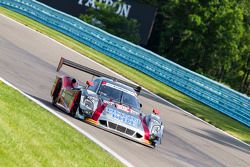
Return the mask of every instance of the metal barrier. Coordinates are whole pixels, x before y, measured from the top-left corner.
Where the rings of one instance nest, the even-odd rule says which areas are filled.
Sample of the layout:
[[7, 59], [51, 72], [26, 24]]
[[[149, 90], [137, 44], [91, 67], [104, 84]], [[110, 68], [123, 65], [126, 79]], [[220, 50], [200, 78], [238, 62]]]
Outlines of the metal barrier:
[[242, 94], [224, 86], [221, 84], [189, 70], [156, 54], [141, 47], [119, 38], [69, 15], [56, 10], [43, 4], [33, 0], [0, 0], [0, 5], [14, 11], [18, 12], [52, 28], [69, 36], [109, 56], [134, 68], [152, 77], [205, 104], [233, 118], [250, 127], [250, 98]]

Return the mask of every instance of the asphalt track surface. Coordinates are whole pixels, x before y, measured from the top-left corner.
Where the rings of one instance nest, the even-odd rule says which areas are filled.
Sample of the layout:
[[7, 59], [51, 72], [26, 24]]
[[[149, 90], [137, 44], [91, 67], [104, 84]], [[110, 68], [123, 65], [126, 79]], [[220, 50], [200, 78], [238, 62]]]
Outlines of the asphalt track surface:
[[[92, 126], [75, 119], [54, 108], [60, 114], [102, 142], [128, 161], [135, 166], [169, 166], [183, 166], [187, 167], [191, 166], [204, 167], [223, 167], [227, 166], [238, 167], [250, 167], [250, 147], [227, 135], [219, 130], [172, 106], [152, 96], [141, 96], [140, 100], [143, 105], [143, 112], [150, 113], [156, 106], [161, 112], [161, 117], [165, 126], [164, 137], [161, 145], [154, 149], [142, 145]], [[56, 68], [61, 56], [105, 73], [119, 77], [106, 68], [71, 50], [39, 33], [19, 24], [12, 20], [0, 15], [0, 76], [10, 82], [18, 88], [52, 108], [50, 95], [50, 90], [57, 73]], [[83, 81], [87, 79], [91, 79], [91, 76], [63, 66], [62, 72], [69, 74]]]

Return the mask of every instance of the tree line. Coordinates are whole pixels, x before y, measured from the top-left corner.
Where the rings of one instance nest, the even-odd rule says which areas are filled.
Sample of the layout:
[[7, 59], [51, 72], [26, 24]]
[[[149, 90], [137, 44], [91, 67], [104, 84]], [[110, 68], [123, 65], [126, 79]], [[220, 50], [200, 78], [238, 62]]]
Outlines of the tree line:
[[[246, 94], [250, 95], [250, 0], [138, 0], [136, 1], [154, 6], [158, 9], [152, 33], [146, 48], [191, 70], [223, 83], [236, 90]], [[80, 16], [90, 23], [95, 24], [105, 30], [135, 43], [139, 41], [138, 23], [134, 19], [127, 20], [116, 15], [112, 16], [107, 10], [102, 10], [102, 13], [90, 10], [88, 16]], [[117, 31], [115, 26], [119, 26]]]
[[250, 95], [250, 9], [250, 0], [163, 0], [140, 0], [143, 2], [156, 6], [158, 10], [152, 35], [148, 44], [147, 48], [187, 68], [213, 79], [223, 83], [228, 86], [241, 92]]

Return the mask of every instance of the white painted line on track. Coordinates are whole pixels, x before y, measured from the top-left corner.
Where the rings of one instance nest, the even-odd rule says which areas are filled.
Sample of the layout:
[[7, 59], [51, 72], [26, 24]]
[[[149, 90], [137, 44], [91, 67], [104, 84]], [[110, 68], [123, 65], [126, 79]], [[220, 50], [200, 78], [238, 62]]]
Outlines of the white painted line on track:
[[21, 93], [21, 94], [37, 104], [51, 113], [57, 117], [62, 120], [69, 125], [88, 138], [96, 144], [100, 146], [103, 149], [109, 153], [120, 161], [125, 165], [129, 167], [133, 167], [133, 165], [126, 160], [104, 144], [97, 139], [92, 136], [87, 132], [82, 129], [71, 122], [70, 121], [59, 114], [54, 110], [51, 108], [47, 106], [38, 100], [37, 100], [29, 95], [25, 93], [16, 87], [15, 86], [4, 79], [0, 77], [0, 81], [1, 81], [7, 85], [11, 87]]
[[[85, 58], [98, 65], [114, 74], [120, 77], [129, 82], [136, 84], [132, 81], [131, 81], [123, 76], [115, 72], [101, 64], [83, 55], [69, 47], [64, 45], [61, 43], [50, 37], [29, 27], [24, 25], [17, 21], [2, 14], [0, 14], [2, 16], [30, 30], [40, 34], [45, 37], [68, 49], [73, 52], [80, 56]], [[248, 144], [235, 137], [228, 133], [203, 120], [187, 111], [186, 111], [172, 103], [168, 101], [157, 95], [156, 95], [150, 91], [144, 88], [142, 89], [144, 89], [148, 91], [148, 92], [152, 94], [156, 97], [166, 102], [176, 108], [183, 112], [200, 121], [206, 124], [215, 128], [219, 131], [225, 134], [246, 145], [250, 147], [250, 144]]]

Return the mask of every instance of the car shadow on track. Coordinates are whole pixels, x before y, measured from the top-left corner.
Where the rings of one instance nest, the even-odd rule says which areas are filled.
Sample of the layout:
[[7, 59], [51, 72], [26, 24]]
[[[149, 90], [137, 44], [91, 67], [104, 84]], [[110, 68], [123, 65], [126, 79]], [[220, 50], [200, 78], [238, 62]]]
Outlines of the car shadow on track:
[[46, 100], [36, 96], [26, 93], [26, 94], [39, 101], [48, 107], [58, 112], [60, 112], [60, 113], [68, 116], [71, 117], [69, 114], [70, 113], [67, 113], [57, 107], [53, 105], [52, 104], [50, 101]]

